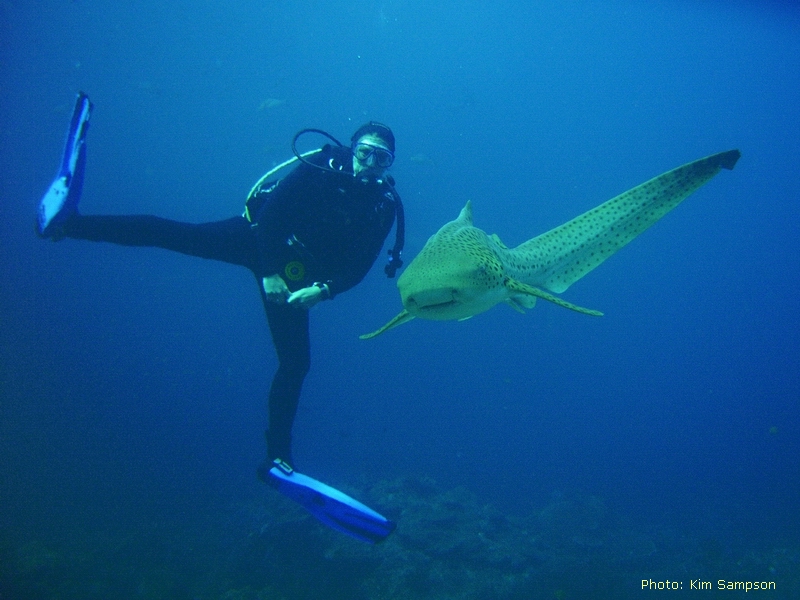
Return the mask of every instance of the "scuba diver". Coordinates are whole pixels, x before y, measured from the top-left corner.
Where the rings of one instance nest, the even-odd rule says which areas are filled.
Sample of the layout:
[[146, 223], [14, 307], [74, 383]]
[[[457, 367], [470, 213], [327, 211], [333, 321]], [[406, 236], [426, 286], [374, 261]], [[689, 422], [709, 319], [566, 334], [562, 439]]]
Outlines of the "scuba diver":
[[[401, 255], [404, 238], [404, 215], [401, 200], [387, 171], [394, 161], [395, 139], [389, 127], [373, 120], [357, 129], [347, 147], [322, 130], [302, 129], [291, 142], [294, 157], [264, 175], [250, 191], [243, 215], [216, 222], [189, 224], [147, 215], [115, 216], [82, 215], [77, 211], [86, 159], [85, 138], [93, 105], [84, 93], [78, 95], [59, 173], [39, 205], [38, 235], [54, 240], [66, 238], [108, 242], [127, 246], [156, 247], [246, 267], [255, 275], [279, 362], [268, 397], [267, 460], [258, 467], [258, 477], [299, 502], [327, 524], [365, 541], [380, 541], [393, 530], [394, 524], [344, 494], [292, 470], [292, 429], [304, 379], [310, 368], [309, 309], [321, 301], [330, 300], [358, 284], [374, 264], [396, 219], [396, 237], [384, 272], [391, 278], [402, 265]], [[300, 155], [296, 149], [297, 138], [306, 133], [322, 134], [334, 143]], [[284, 178], [274, 178], [277, 171], [298, 163]]]

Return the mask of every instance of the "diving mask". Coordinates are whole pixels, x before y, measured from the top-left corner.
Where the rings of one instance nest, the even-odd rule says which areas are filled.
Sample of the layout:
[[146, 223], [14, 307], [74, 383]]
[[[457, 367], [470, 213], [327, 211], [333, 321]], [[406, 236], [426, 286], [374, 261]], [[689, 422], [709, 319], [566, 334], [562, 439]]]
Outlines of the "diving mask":
[[359, 142], [353, 148], [354, 155], [358, 161], [368, 166], [377, 166], [383, 168], [387, 168], [391, 166], [394, 160], [394, 154], [389, 150], [383, 147], [363, 142]]

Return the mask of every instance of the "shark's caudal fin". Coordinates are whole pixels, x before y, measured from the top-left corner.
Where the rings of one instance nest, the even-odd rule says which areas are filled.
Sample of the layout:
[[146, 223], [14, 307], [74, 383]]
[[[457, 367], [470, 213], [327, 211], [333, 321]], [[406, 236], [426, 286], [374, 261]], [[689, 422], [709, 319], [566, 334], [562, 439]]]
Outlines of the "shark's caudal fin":
[[730, 150], [692, 162], [665, 173], [614, 198], [564, 224], [518, 246], [515, 251], [527, 255], [542, 266], [537, 270], [536, 284], [556, 293], [564, 292], [570, 285], [587, 274], [669, 212], [688, 196], [710, 180], [722, 169], [733, 169], [740, 156], [739, 150]]

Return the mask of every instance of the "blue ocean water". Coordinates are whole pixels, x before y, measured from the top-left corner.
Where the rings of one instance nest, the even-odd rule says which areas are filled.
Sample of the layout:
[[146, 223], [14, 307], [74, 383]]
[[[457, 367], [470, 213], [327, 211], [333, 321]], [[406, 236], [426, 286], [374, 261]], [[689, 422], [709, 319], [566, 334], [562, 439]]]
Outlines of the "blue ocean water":
[[[392, 550], [435, 556], [444, 537], [455, 539], [480, 521], [454, 520], [432, 540], [411, 529], [425, 521], [425, 496], [432, 512], [491, 506], [497, 520], [537, 519], [539, 530], [510, 527], [508, 544], [539, 543], [507, 568], [531, 580], [493, 597], [643, 597], [640, 580], [681, 580], [688, 595], [691, 579], [776, 581], [769, 598], [800, 598], [800, 175], [800, 8], [781, 2], [465, 2], [453, 4], [400, 0], [372, 3], [44, 0], [0, 3], [0, 196], [3, 208], [0, 229], [0, 598], [49, 598], [414, 598], [477, 597], [423, 569], [393, 591], [370, 592], [368, 570], [397, 574], [384, 549], [350, 548], [343, 564], [315, 523], [274, 524], [274, 513], [292, 509], [256, 480], [255, 469], [264, 456], [265, 397], [276, 362], [253, 277], [243, 269], [150, 249], [39, 239], [32, 233], [36, 204], [54, 175], [76, 91], [84, 90], [94, 101], [82, 211], [88, 214], [152, 214], [199, 223], [240, 214], [249, 188], [266, 170], [290, 156], [290, 139], [301, 127], [321, 127], [342, 140], [370, 118], [390, 124], [398, 139], [393, 173], [407, 213], [407, 261], [471, 199], [477, 226], [515, 246], [666, 170], [716, 152], [739, 147], [742, 159], [566, 293], [565, 300], [604, 311], [599, 320], [543, 303], [524, 316], [502, 305], [465, 322], [413, 322], [368, 342], [357, 339], [400, 312], [399, 295], [378, 264], [355, 290], [312, 310], [312, 364], [294, 431], [298, 469], [359, 495], [400, 485], [424, 515], [417, 522], [389, 492], [368, 497], [400, 522]], [[449, 554], [451, 569], [476, 570], [495, 556]], [[288, 556], [292, 575], [281, 580], [266, 568]], [[350, 583], [328, 582], [334, 570]]]

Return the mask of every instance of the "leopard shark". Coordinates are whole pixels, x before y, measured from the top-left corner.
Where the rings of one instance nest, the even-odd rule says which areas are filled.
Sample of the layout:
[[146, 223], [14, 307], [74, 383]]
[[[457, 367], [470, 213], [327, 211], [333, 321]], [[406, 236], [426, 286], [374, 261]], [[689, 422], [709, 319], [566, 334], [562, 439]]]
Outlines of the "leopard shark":
[[539, 298], [580, 313], [601, 317], [601, 312], [572, 304], [554, 295], [562, 293], [659, 220], [695, 191], [709, 181], [723, 169], [732, 170], [741, 155], [739, 150], [729, 150], [691, 162], [660, 175], [615, 197], [569, 221], [514, 248], [507, 247], [496, 234], [489, 235], [473, 225], [472, 206], [469, 200], [456, 219], [447, 223], [432, 236], [397, 281], [403, 307], [402, 311], [382, 327], [360, 338], [369, 339], [415, 318], [434, 320], [463, 320], [488, 310], [498, 304], [506, 303], [520, 312], [533, 307]]

